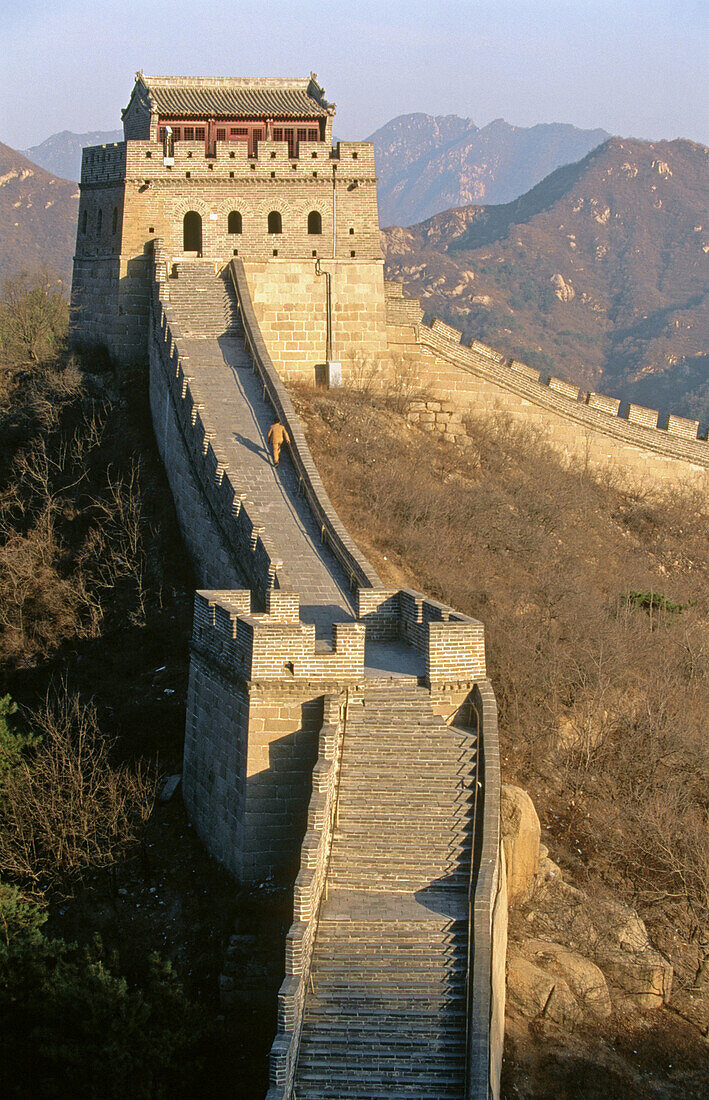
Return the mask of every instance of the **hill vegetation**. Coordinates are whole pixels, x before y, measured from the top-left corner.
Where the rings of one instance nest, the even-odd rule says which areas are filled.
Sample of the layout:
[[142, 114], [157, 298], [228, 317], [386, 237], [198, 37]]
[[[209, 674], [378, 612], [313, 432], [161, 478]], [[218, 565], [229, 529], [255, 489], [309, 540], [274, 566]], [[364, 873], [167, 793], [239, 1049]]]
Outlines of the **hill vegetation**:
[[52, 269], [68, 291], [71, 278], [71, 266], [75, 242], [79, 192], [76, 184], [52, 175], [9, 147], [0, 142], [0, 284], [4, 278], [40, 268]]
[[[52, 311], [53, 290], [43, 300], [51, 317], [41, 342], [23, 343], [8, 318], [17, 307], [36, 316], [37, 293], [46, 287], [41, 273], [7, 287], [0, 299], [0, 1091], [4, 1097], [191, 1097], [200, 1093], [207, 1072], [213, 1093], [251, 1099], [266, 1092], [266, 1057], [276, 1015], [243, 996], [239, 1011], [224, 1018], [217, 980], [237, 916], [245, 933], [252, 931], [254, 901], [204, 854], [177, 796], [163, 803], [158, 796], [165, 776], [181, 770], [193, 580], [175, 521], [169, 490], [155, 451], [143, 375], [116, 375], [107, 360], [76, 360], [65, 353], [66, 310]], [[265, 939], [286, 923], [287, 895], [274, 890], [259, 909]], [[233, 965], [237, 982], [247, 991], [254, 953]], [[275, 978], [258, 974], [259, 990], [280, 981], [275, 957]]]
[[472, 206], [446, 212], [408, 229], [392, 228], [384, 234], [389, 278], [404, 282], [407, 292], [421, 300], [423, 307], [461, 329], [467, 338], [479, 338], [537, 368], [619, 397], [703, 420], [709, 419], [709, 284], [706, 261], [709, 239], [706, 212], [709, 205], [709, 153], [705, 147], [685, 141], [651, 143], [612, 139], [575, 164], [562, 167], [514, 202], [498, 207]]
[[[705, 1056], [702, 1035], [709, 1027], [709, 854], [706, 846], [709, 770], [705, 725], [709, 693], [709, 560], [707, 499], [698, 494], [650, 495], [644, 489], [563, 464], [534, 433], [517, 430], [503, 419], [470, 422], [466, 449], [436, 442], [370, 396], [297, 389], [295, 396], [318, 467], [336, 509], [386, 583], [418, 588], [484, 621], [490, 671], [500, 710], [503, 779], [530, 790], [542, 820], [543, 839], [566, 874], [592, 896], [621, 899], [637, 909], [676, 970], [672, 1009], [694, 1021], [674, 1033], [671, 1013], [634, 1021], [620, 1013], [583, 1042], [564, 1072], [559, 1035], [538, 1039], [535, 1057], [545, 1064], [533, 1087], [508, 1066], [509, 1095], [546, 1096], [552, 1080], [569, 1095], [593, 1095], [580, 1086], [599, 1074], [615, 1095], [640, 1095], [634, 1069], [612, 1067], [609, 1051], [635, 1047], [643, 1033], [646, 1055], [654, 1032], [658, 1056], [647, 1054], [648, 1096], [695, 1096]], [[674, 1059], [663, 1056], [669, 1041], [675, 1048]]]
[[374, 143], [377, 172], [380, 221], [381, 226], [410, 225], [446, 209], [473, 203], [506, 203], [527, 191], [557, 167], [577, 160], [610, 136], [603, 130], [582, 130], [567, 124], [541, 124], [527, 128], [513, 126], [500, 118], [479, 129], [471, 119], [454, 116], [432, 116], [418, 113], [398, 116], [367, 138]]

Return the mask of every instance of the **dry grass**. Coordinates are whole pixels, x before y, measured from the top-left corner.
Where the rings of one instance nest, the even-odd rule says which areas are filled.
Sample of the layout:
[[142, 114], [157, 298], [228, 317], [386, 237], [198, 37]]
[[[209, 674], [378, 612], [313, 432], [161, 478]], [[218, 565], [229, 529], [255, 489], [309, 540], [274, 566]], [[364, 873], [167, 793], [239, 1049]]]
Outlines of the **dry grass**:
[[[638, 905], [677, 966], [680, 982], [692, 983], [708, 947], [709, 865], [706, 845], [709, 780], [706, 716], [709, 705], [709, 552], [707, 499], [698, 493], [675, 491], [665, 496], [562, 463], [539, 436], [498, 419], [469, 425], [474, 444], [465, 450], [434, 441], [373, 398], [345, 392], [321, 396], [299, 389], [295, 394], [320, 471], [337, 510], [382, 575], [389, 581], [409, 583], [485, 622], [490, 675], [499, 701], [505, 776], [529, 788], [565, 862], [582, 878], [610, 885]], [[654, 593], [649, 609], [634, 593]]]

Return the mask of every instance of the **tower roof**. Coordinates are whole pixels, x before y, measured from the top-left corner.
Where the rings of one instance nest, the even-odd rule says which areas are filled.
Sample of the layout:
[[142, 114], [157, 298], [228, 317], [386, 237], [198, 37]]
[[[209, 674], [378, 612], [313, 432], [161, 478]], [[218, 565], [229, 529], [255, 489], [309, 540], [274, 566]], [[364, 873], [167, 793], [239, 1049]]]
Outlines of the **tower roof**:
[[309, 78], [235, 78], [150, 76], [138, 71], [131, 99], [137, 94], [148, 99], [151, 110], [163, 116], [202, 117], [209, 115], [218, 117], [261, 116], [272, 118], [309, 118], [334, 114], [335, 105], [325, 101], [323, 88], [318, 84], [316, 74], [311, 73]]

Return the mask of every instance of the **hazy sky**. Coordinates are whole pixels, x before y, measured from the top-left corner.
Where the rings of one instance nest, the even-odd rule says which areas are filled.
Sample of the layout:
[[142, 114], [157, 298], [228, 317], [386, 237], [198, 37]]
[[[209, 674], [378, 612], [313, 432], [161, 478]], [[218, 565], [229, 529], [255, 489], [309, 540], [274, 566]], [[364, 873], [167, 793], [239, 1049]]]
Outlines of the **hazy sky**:
[[30, 147], [58, 130], [117, 129], [138, 68], [153, 74], [304, 76], [315, 70], [329, 98], [337, 103], [336, 135], [360, 139], [396, 115], [414, 111], [471, 116], [479, 126], [499, 116], [518, 126], [554, 121], [644, 138], [686, 137], [709, 144], [707, 0], [431, 0], [309, 0], [0, 0], [0, 31], [4, 54], [0, 63], [0, 140], [16, 148]]

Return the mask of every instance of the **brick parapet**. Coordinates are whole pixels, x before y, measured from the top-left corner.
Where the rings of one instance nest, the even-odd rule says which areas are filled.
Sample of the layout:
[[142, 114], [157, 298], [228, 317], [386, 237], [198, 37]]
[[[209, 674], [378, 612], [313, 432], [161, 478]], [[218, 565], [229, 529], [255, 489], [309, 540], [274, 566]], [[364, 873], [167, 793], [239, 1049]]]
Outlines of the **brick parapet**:
[[247, 345], [255, 368], [262, 379], [265, 391], [276, 413], [288, 430], [291, 441], [290, 452], [304, 495], [321, 528], [322, 535], [345, 570], [352, 587], [378, 587], [381, 583], [376, 573], [359, 550], [337, 515], [324, 488], [290, 398], [273, 363], [256, 318], [242, 261], [232, 261], [230, 269], [238, 300]]
[[331, 652], [324, 653], [316, 652], [315, 625], [303, 623], [293, 615], [292, 598], [286, 616], [280, 617], [273, 605], [271, 614], [251, 613], [249, 591], [240, 595], [238, 605], [234, 601], [234, 593], [227, 593], [224, 600], [220, 591], [201, 590], [195, 594], [192, 645], [198, 653], [222, 667], [229, 675], [263, 684], [313, 683], [318, 682], [343, 683], [361, 680], [364, 674], [365, 624], [352, 621], [335, 623], [333, 630], [333, 647]]
[[657, 427], [659, 412], [632, 405], [628, 418], [619, 416], [620, 401], [595, 393], [584, 394], [584, 403], [574, 398], [573, 387], [559, 379], [541, 380], [540, 373], [517, 360], [508, 362], [502, 354], [474, 340], [467, 346], [460, 344], [460, 334], [449, 336], [450, 327], [434, 318], [430, 326], [422, 323], [417, 326], [416, 334], [418, 343], [454, 365], [482, 377], [528, 401], [587, 428], [597, 431], [626, 443], [709, 469], [709, 444], [706, 439], [698, 438], [699, 422], [670, 417], [666, 429]]
[[163, 182], [173, 187], [180, 177], [212, 184], [216, 181], [269, 184], [275, 179], [281, 184], [298, 184], [320, 180], [320, 173], [329, 173], [323, 179], [332, 186], [332, 170], [334, 166], [340, 180], [347, 183], [376, 183], [373, 144], [366, 142], [339, 142], [333, 147], [322, 142], [299, 141], [297, 156], [291, 158], [287, 142], [260, 140], [255, 156], [249, 156], [247, 142], [217, 142], [214, 156], [206, 155], [204, 141], [180, 141], [175, 143], [173, 156], [166, 162], [161, 141], [132, 140], [84, 148], [82, 156], [81, 183], [82, 187], [126, 180], [160, 186]]
[[366, 625], [368, 637], [377, 641], [400, 639], [416, 648], [425, 658], [427, 683], [432, 689], [449, 683], [468, 683], [486, 679], [486, 669], [484, 627], [482, 623], [420, 593], [410, 589], [380, 589], [375, 590], [359, 589], [358, 594], [358, 619]]
[[[275, 552], [257, 508], [247, 497], [218, 447], [215, 433], [210, 424], [198, 391], [189, 375], [189, 357], [180, 354], [182, 335], [161, 295], [164, 283], [156, 279], [154, 283], [153, 306], [154, 314], [150, 344], [152, 368], [162, 370], [179, 430], [195, 474], [211, 511], [232, 551], [246, 571], [255, 589], [263, 597], [271, 587], [290, 588], [288, 576]], [[160, 277], [163, 265], [161, 261], [155, 269]]]
[[295, 882], [293, 908], [293, 921], [286, 940], [285, 977], [278, 994], [278, 1032], [271, 1049], [269, 1062], [270, 1100], [286, 1100], [291, 1094], [297, 1060], [297, 1054], [303, 1021], [305, 1000], [320, 907], [323, 898], [334, 831], [340, 761], [340, 750], [344, 733], [345, 711], [341, 697], [330, 694], [324, 701], [323, 723], [320, 731], [318, 757], [313, 773], [313, 788], [308, 813], [308, 823], [301, 850], [301, 868]]
[[[504, 889], [504, 871], [501, 865], [501, 783], [497, 711], [494, 693], [490, 681], [481, 681], [474, 686], [471, 703], [477, 717], [478, 739], [478, 798], [483, 804], [477, 808], [482, 822], [476, 833], [476, 847], [470, 876], [469, 902], [468, 1041], [466, 1055], [467, 1070], [465, 1100], [499, 1096], [500, 1069], [504, 1036], [504, 957], [506, 945], [506, 908], [498, 905], [499, 896]], [[502, 982], [499, 981], [500, 952], [502, 965]]]

